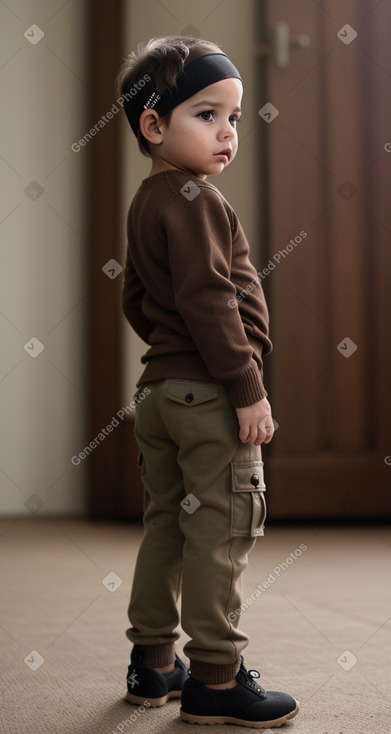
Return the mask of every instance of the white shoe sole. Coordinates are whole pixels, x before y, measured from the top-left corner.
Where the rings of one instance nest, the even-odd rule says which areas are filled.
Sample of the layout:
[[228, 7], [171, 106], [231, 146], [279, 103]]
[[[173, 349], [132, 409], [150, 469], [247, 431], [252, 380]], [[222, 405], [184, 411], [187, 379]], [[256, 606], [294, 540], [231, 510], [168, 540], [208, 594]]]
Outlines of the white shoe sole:
[[128, 702], [132, 704], [140, 704], [144, 705], [148, 702], [151, 707], [159, 707], [164, 705], [169, 699], [174, 698], [178, 699], [181, 698], [182, 692], [181, 690], [174, 690], [169, 692], [164, 696], [160, 698], [150, 698], [146, 696], [142, 697], [127, 693], [125, 699]]
[[200, 716], [187, 713], [181, 710], [180, 715], [182, 720], [192, 724], [216, 725], [223, 724], [232, 724], [252, 728], [264, 728], [279, 727], [296, 716], [300, 710], [300, 706], [298, 701], [296, 701], [296, 706], [294, 710], [286, 715], [277, 719], [259, 722], [255, 721], [249, 721], [227, 716]]

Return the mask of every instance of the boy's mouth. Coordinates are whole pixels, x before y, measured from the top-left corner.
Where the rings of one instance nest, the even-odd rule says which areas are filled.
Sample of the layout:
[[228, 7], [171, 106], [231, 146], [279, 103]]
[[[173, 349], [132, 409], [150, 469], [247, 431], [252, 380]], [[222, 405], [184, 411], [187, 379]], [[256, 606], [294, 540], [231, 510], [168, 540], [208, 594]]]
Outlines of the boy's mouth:
[[228, 162], [229, 162], [232, 156], [232, 151], [229, 147], [228, 149], [224, 149], [218, 153], [213, 155], [216, 155], [214, 156], [224, 157], [226, 158]]

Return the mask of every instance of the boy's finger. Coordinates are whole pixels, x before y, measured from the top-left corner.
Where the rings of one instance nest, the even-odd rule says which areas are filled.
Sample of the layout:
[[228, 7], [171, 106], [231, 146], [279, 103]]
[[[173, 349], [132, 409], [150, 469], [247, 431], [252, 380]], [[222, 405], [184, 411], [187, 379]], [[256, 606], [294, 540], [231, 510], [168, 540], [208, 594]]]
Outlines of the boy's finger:
[[247, 442], [249, 431], [249, 427], [247, 426], [242, 425], [240, 426], [239, 437], [240, 441], [245, 444]]
[[258, 433], [257, 426], [255, 425], [250, 425], [249, 430], [248, 438], [247, 439], [247, 443], [254, 445], [258, 438]]
[[258, 427], [258, 433], [257, 440], [255, 445], [260, 445], [266, 442], [267, 435], [266, 434], [264, 428]]
[[271, 416], [266, 416], [258, 425], [259, 430], [264, 436], [263, 442], [268, 443], [271, 439], [274, 433], [274, 425]]
[[272, 440], [274, 433], [274, 427], [273, 425], [269, 425], [265, 428], [263, 428], [263, 431], [265, 435], [264, 441], [262, 441], [266, 444], [267, 444]]

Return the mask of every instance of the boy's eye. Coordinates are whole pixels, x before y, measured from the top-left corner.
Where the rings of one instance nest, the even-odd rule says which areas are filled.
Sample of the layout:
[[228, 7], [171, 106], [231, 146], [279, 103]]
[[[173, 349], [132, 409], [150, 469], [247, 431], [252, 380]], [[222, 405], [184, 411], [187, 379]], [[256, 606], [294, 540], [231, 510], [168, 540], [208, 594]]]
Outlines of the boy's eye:
[[213, 119], [213, 110], [208, 111], [200, 112], [198, 116], [202, 119], [206, 121], [210, 121], [210, 117], [211, 115]]
[[[209, 111], [204, 111], [198, 114], [197, 116], [201, 118], [203, 120], [208, 122], [213, 120], [214, 118], [214, 110], [207, 110]], [[233, 114], [229, 116], [229, 120], [230, 124], [235, 125], [236, 125], [236, 123], [240, 121], [240, 119], [237, 115]]]

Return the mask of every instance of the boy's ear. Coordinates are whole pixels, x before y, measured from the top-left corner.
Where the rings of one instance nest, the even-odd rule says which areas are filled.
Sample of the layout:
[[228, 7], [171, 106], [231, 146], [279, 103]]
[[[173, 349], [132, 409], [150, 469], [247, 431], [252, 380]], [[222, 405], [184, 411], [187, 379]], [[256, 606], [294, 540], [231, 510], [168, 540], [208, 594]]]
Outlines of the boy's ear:
[[156, 111], [147, 109], [142, 112], [142, 113], [139, 119], [139, 128], [142, 134], [147, 141], [153, 144], [160, 144], [162, 141], [162, 136], [161, 131], [159, 127], [158, 122], [160, 118]]

